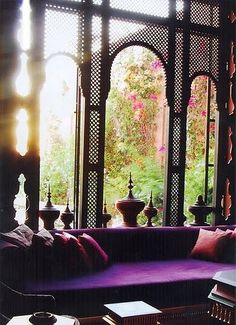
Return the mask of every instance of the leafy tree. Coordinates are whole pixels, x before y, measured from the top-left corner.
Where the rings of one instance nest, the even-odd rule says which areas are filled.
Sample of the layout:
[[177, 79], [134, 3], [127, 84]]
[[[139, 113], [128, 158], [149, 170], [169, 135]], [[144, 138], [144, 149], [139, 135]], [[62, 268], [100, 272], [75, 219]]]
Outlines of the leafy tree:
[[[107, 103], [106, 116], [106, 134], [105, 157], [105, 195], [108, 205], [108, 209], [114, 215], [118, 213], [113, 206], [116, 200], [126, 196], [129, 176], [130, 171], [135, 185], [133, 192], [138, 198], [142, 199], [147, 203], [152, 189], [154, 197], [154, 203], [162, 207], [163, 201], [163, 189], [164, 173], [163, 166], [157, 158], [157, 154], [161, 155], [158, 150], [156, 140], [159, 133], [157, 119], [161, 108], [162, 100], [159, 100], [163, 90], [164, 75], [161, 63], [155, 55], [150, 51], [143, 48], [138, 50], [138, 62], [135, 53], [138, 47], [133, 47], [122, 51], [122, 59], [118, 57], [117, 60], [118, 69], [114, 62], [113, 72], [119, 70], [118, 76], [112, 73], [112, 84], [111, 89]], [[143, 217], [139, 220], [144, 223]]]

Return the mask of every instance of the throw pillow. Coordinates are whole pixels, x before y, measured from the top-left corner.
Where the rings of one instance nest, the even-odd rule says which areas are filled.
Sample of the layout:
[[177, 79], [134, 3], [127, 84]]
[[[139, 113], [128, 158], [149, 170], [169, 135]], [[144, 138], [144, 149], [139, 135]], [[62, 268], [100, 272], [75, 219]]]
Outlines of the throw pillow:
[[46, 229], [42, 229], [34, 234], [32, 240], [32, 244], [28, 252], [28, 268], [26, 271], [28, 275], [28, 278], [31, 278], [35, 280], [42, 279], [49, 279], [53, 278], [55, 260], [54, 262], [53, 250], [52, 248], [54, 239], [50, 232]]
[[231, 230], [227, 229], [226, 231], [229, 235], [229, 243], [226, 248], [225, 246], [224, 254], [223, 258], [225, 262], [230, 263], [236, 263], [236, 228], [233, 230]]
[[94, 238], [89, 235], [85, 233], [84, 233], [78, 237], [79, 240], [82, 244], [86, 251], [89, 257], [91, 262], [92, 270], [94, 271], [105, 268], [108, 264], [109, 259], [107, 254]]
[[68, 249], [71, 256], [71, 262], [70, 264], [72, 268], [76, 271], [78, 271], [82, 272], [91, 270], [92, 265], [89, 257], [88, 254], [83, 246], [79, 240], [79, 239], [69, 233], [63, 232], [63, 235], [66, 237], [67, 241]]
[[5, 233], [0, 233], [0, 237], [5, 240], [9, 242], [18, 246], [24, 247], [28, 247], [32, 245], [33, 232], [27, 225], [23, 224], [21, 225], [20, 225], [13, 230], [9, 232]]
[[43, 228], [35, 234], [33, 235], [32, 242], [33, 245], [45, 246], [49, 246], [52, 247], [54, 239], [50, 232], [47, 230]]
[[220, 261], [221, 255], [222, 257], [222, 252], [229, 238], [229, 234], [223, 231], [212, 231], [201, 228], [196, 243], [191, 252], [191, 257], [203, 259], [213, 261]]
[[60, 277], [65, 277], [70, 276], [77, 275], [89, 270], [90, 268], [88, 261], [88, 257], [83, 247], [76, 237], [68, 233], [62, 232], [64, 233], [56, 233], [54, 237], [54, 254], [57, 264], [57, 275]]

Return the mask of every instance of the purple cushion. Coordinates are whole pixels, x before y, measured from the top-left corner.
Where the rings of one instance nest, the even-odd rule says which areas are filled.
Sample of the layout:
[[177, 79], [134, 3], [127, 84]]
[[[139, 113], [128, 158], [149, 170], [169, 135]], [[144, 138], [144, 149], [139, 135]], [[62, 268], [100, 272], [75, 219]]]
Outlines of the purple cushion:
[[143, 300], [149, 302], [153, 299], [156, 305], [160, 307], [175, 306], [183, 304], [200, 303], [203, 299], [205, 303], [208, 295], [213, 285], [212, 278], [218, 270], [223, 270], [236, 269], [236, 265], [230, 264], [215, 263], [194, 259], [185, 259], [181, 260], [120, 263], [115, 263], [101, 272], [92, 273], [74, 278], [71, 277], [66, 279], [28, 283], [27, 292], [36, 292], [49, 293], [53, 294], [63, 313], [76, 311], [79, 314], [88, 314], [92, 313], [92, 308], [98, 312], [98, 307], [102, 308], [104, 303], [132, 300]]
[[80, 243], [82, 244], [86, 251], [88, 255], [89, 261], [90, 259], [90, 264], [92, 268], [92, 270], [96, 271], [97, 270], [102, 269], [108, 265], [108, 256], [107, 254], [94, 238], [89, 235], [85, 233], [82, 233], [84, 234], [78, 237]]

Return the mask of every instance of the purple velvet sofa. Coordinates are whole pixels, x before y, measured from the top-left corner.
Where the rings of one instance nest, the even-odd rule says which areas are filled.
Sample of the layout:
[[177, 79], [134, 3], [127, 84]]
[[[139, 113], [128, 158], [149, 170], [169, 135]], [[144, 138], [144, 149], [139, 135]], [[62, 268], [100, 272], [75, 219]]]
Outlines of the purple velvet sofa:
[[[109, 256], [109, 264], [105, 269], [86, 274], [75, 275], [64, 278], [47, 278], [35, 279], [29, 276], [31, 269], [30, 263], [24, 263], [23, 273], [19, 272], [21, 278], [13, 281], [10, 276], [7, 280], [14, 286], [26, 293], [52, 294], [56, 300], [56, 312], [62, 314], [68, 314], [80, 316], [99, 315], [104, 313], [103, 304], [108, 303], [135, 300], [142, 300], [159, 308], [192, 304], [205, 302], [213, 284], [212, 278], [216, 272], [223, 270], [236, 269], [235, 262], [215, 262], [191, 258], [190, 253], [198, 237], [200, 227], [167, 227], [151, 228], [142, 227], [138, 228], [107, 228], [68, 230], [72, 235], [77, 236], [87, 233], [95, 239]], [[24, 252], [14, 246], [6, 248], [1, 240], [0, 249], [6, 253], [2, 255], [9, 270], [9, 264], [17, 273], [17, 267], [22, 266]], [[236, 228], [233, 226], [220, 226], [223, 230]], [[209, 230], [215, 230], [217, 227], [205, 227]], [[22, 274], [28, 275], [22, 278]]]

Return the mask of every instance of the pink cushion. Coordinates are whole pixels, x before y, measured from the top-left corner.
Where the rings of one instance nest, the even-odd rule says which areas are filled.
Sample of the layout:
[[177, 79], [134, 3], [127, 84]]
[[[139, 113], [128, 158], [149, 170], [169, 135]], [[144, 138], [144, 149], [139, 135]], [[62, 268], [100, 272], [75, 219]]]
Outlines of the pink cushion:
[[72, 259], [71, 263], [75, 265], [76, 268], [78, 263], [74, 257], [78, 257], [79, 259], [80, 268], [83, 267], [83, 270], [91, 270], [92, 267], [90, 259], [88, 255], [88, 254], [78, 238], [68, 233], [64, 232], [62, 234], [64, 235], [67, 240], [68, 249], [71, 250], [72, 258]]
[[230, 235], [229, 239], [229, 243], [225, 249], [224, 252], [224, 261], [231, 263], [236, 263], [236, 228], [233, 230], [231, 230], [227, 229], [226, 232]]
[[78, 237], [79, 240], [85, 249], [89, 257], [92, 267], [93, 270], [97, 270], [106, 267], [108, 263], [108, 259], [109, 259], [107, 254], [93, 237], [85, 233], [82, 234], [82, 235]]
[[219, 229], [215, 231], [206, 230], [204, 229], [200, 229], [198, 238], [195, 245], [192, 250], [191, 255], [191, 257], [203, 259], [213, 261], [220, 261], [223, 251], [224, 247], [227, 245], [229, 238], [230, 234], [226, 232]]
[[76, 237], [68, 233], [63, 232], [62, 234], [56, 233], [54, 237], [54, 241], [55, 257], [57, 258], [59, 275], [65, 276], [70, 275], [74, 275], [82, 273], [86, 271], [90, 270], [91, 267], [89, 263], [89, 259], [85, 250], [79, 241]]

